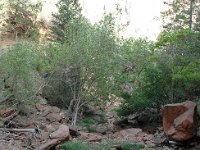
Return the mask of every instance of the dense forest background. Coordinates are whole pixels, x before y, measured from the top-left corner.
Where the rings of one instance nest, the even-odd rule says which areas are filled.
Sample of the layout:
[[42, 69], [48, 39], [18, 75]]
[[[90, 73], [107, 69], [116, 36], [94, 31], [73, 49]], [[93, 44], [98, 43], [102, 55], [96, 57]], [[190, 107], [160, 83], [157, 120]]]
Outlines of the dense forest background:
[[73, 117], [73, 125], [76, 125], [77, 117], [79, 117], [83, 108], [89, 105], [104, 110], [107, 103], [113, 104], [118, 102], [118, 107], [115, 108], [119, 115], [124, 116], [150, 108], [156, 108], [159, 112], [163, 105], [170, 103], [182, 102], [187, 100], [191, 100], [199, 103], [200, 89], [200, 17], [199, 1], [190, 0], [166, 2], [170, 9], [162, 13], [163, 23], [163, 30], [155, 42], [150, 41], [144, 38], [122, 38], [119, 33], [129, 24], [120, 25], [116, 22], [116, 18], [121, 15], [121, 9], [118, 4], [114, 13], [105, 13], [101, 20], [93, 25], [81, 13], [82, 9], [78, 0], [59, 0], [57, 4], [58, 12], [53, 14], [52, 23], [47, 26], [41, 21], [37, 21], [37, 14], [41, 11], [42, 3], [36, 3], [34, 4], [27, 0], [7, 0], [0, 3], [0, 27], [2, 40], [9, 34], [16, 40], [16, 44], [12, 45], [6, 52], [0, 54], [0, 93], [4, 98], [0, 102], [20, 108], [24, 105], [29, 104], [31, 105], [36, 104], [39, 96], [46, 98], [49, 104], [58, 106], [67, 110]]

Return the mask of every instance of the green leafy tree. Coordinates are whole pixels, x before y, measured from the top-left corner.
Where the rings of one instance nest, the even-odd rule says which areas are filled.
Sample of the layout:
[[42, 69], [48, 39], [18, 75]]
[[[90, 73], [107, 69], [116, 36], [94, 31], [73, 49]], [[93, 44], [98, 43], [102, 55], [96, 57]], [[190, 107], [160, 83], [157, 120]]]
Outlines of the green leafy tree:
[[158, 53], [154, 51], [153, 44], [144, 39], [132, 40], [134, 39], [130, 39], [126, 41], [122, 47], [122, 60], [121, 65], [123, 66], [121, 72], [117, 78], [116, 77], [116, 82], [118, 86], [118, 91], [117, 96], [122, 97], [122, 103], [120, 107], [117, 111], [118, 111], [119, 115], [128, 115], [138, 111], [141, 111], [148, 107], [155, 108], [159, 109], [162, 104], [163, 104], [165, 99], [161, 96], [165, 95], [166, 89], [165, 84], [170, 81], [166, 78], [166, 74], [169, 74], [165, 62], [166, 59], [160, 59]]
[[198, 71], [199, 65], [199, 55], [200, 57], [199, 48], [199, 32], [196, 32], [188, 30], [182, 30], [178, 31], [169, 33], [163, 33], [159, 38], [157, 44], [162, 50], [162, 53], [166, 53], [173, 62], [172, 67], [173, 72], [172, 77], [174, 84], [173, 82], [172, 93], [172, 97], [173, 101], [177, 101], [192, 100], [198, 99], [199, 95], [198, 96], [199, 86], [199, 78], [200, 72]]
[[5, 0], [3, 4], [4, 4], [4, 8], [1, 12], [1, 14], [3, 17], [3, 22], [5, 22], [4, 28], [5, 27], [4, 31], [10, 32], [15, 34], [17, 36], [25, 36], [29, 37], [32, 36], [32, 37], [39, 33], [38, 25], [39, 25], [36, 20], [38, 12], [40, 11], [42, 7], [42, 3], [39, 2], [35, 4], [33, 4], [33, 2], [25, 0]]
[[[186, 30], [179, 30], [175, 32], [164, 32], [159, 36], [158, 40], [155, 44], [155, 47], [148, 46], [148, 44], [144, 44], [144, 41], [133, 41], [125, 44], [124, 46], [126, 50], [124, 50], [125, 54], [122, 58], [126, 58], [124, 62], [126, 66], [124, 71], [119, 76], [118, 81], [120, 81], [122, 86], [119, 91], [119, 95], [123, 98], [122, 103], [118, 111], [120, 115], [128, 115], [138, 111], [142, 111], [146, 108], [155, 108], [159, 110], [162, 106], [168, 103], [172, 103], [181, 102], [188, 100], [197, 101], [199, 100], [199, 77], [200, 73], [198, 68], [200, 67], [199, 60], [199, 32], [195, 32], [188, 29]], [[128, 85], [129, 90], [125, 90]], [[139, 44], [139, 47], [135, 46]], [[132, 53], [126, 53], [130, 51]]]
[[[5, 53], [0, 56], [0, 73], [2, 78], [4, 82], [2, 82], [4, 88], [1, 91], [5, 97], [9, 97], [10, 99], [8, 100], [12, 100], [14, 101], [9, 101], [7, 102], [18, 106], [31, 103], [35, 100], [36, 96], [40, 91], [42, 87], [43, 82], [41, 77], [40, 76], [37, 68], [42, 64], [42, 58], [37, 46], [34, 46], [27, 43], [18, 43], [12, 47]], [[13, 102], [15, 103], [10, 103]]]
[[[90, 24], [87, 19], [80, 15], [78, 17], [71, 17], [70, 20], [66, 20], [62, 26], [56, 26], [58, 30], [62, 30], [63, 36], [61, 36], [62, 40], [58, 39], [61, 43], [60, 48], [56, 50], [58, 53], [49, 54], [54, 56], [54, 54], [58, 55], [56, 56], [60, 61], [58, 62], [61, 68], [64, 66], [66, 70], [70, 68], [72, 72], [73, 76], [71, 79], [63, 81], [69, 85], [72, 95], [71, 99], [67, 106], [68, 110], [73, 114], [73, 123], [75, 126], [77, 118], [82, 106], [88, 104], [103, 104], [105, 99], [108, 99], [111, 89], [113, 82], [113, 77], [116, 65], [116, 59], [119, 48], [116, 29], [115, 24], [115, 17], [111, 14], [105, 14], [105, 15], [100, 22], [94, 25]], [[69, 7], [67, 10], [57, 15], [56, 19], [60, 17], [60, 20], [62, 20], [66, 17], [68, 12]], [[63, 7], [60, 7], [61, 10], [63, 11]]]

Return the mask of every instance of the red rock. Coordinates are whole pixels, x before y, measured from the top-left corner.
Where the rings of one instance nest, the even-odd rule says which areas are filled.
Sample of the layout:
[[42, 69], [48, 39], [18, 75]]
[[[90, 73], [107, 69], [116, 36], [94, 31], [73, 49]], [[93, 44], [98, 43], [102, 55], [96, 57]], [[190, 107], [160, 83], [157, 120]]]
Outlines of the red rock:
[[187, 101], [183, 103], [171, 104], [166, 105], [163, 110], [163, 126], [165, 134], [171, 139], [175, 141], [185, 141], [190, 139], [196, 135], [197, 129], [196, 119], [197, 115], [197, 106], [194, 102], [190, 101]]
[[42, 142], [48, 139], [49, 137], [49, 132], [44, 132], [42, 131], [40, 135], [40, 142]]
[[44, 128], [46, 132], [51, 132], [49, 133], [56, 131], [59, 127], [59, 126], [62, 124], [58, 122], [54, 122], [50, 124], [48, 124], [44, 127], [46, 128]]
[[5, 108], [7, 109], [0, 110], [0, 117], [7, 117], [14, 113], [16, 111], [15, 108], [9, 107], [11, 108]]
[[142, 132], [142, 129], [136, 128], [132, 128], [128, 129], [125, 129], [118, 132], [117, 132], [113, 135], [115, 139], [121, 140], [125, 140], [137, 142], [143, 142], [152, 140], [154, 136], [152, 134], [148, 134], [144, 132]]
[[96, 133], [90, 133], [80, 132], [80, 136], [79, 139], [88, 141], [89, 142], [94, 142], [101, 141], [103, 137], [100, 135]]
[[52, 112], [50, 113], [59, 113], [61, 111], [60, 108], [56, 107], [57, 106], [52, 106], [50, 111]]
[[55, 148], [60, 142], [58, 139], [54, 139], [52, 140], [51, 140], [44, 144], [40, 146], [38, 150], [50, 150]]
[[62, 119], [61, 115], [58, 113], [51, 113], [47, 115], [46, 118], [48, 121], [52, 123], [53, 122], [60, 122]]
[[51, 134], [50, 135], [50, 139], [58, 139], [60, 141], [68, 140], [70, 135], [69, 131], [69, 127], [66, 125], [60, 125], [59, 129], [54, 132]]
[[73, 137], [76, 137], [80, 135], [80, 134], [77, 128], [73, 126], [69, 126], [70, 135]]

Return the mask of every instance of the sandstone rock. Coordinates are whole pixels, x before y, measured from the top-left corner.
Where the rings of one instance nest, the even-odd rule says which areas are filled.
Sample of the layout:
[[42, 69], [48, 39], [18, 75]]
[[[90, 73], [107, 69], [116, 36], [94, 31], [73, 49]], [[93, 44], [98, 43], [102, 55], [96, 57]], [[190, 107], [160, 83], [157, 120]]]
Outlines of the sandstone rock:
[[39, 138], [40, 142], [46, 141], [49, 137], [49, 132], [46, 132], [42, 131], [40, 136], [40, 140]]
[[61, 115], [58, 113], [51, 113], [47, 115], [46, 118], [49, 122], [60, 122], [62, 119]]
[[76, 137], [80, 135], [80, 133], [79, 133], [78, 129], [73, 126], [69, 126], [69, 130], [70, 134], [72, 137]]
[[46, 132], [51, 132], [49, 133], [56, 131], [61, 125], [62, 124], [58, 122], [54, 122], [50, 124], [48, 124], [46, 125], [44, 129], [45, 129]]
[[40, 146], [38, 150], [50, 150], [55, 148], [60, 142], [58, 139], [54, 139], [52, 140], [51, 140], [44, 144]]
[[110, 125], [107, 124], [98, 124], [95, 128], [96, 132], [95, 130], [96, 133], [100, 133], [104, 135], [109, 132], [112, 132], [112, 128], [108, 126]]
[[9, 107], [11, 108], [5, 108], [7, 109], [0, 110], [0, 117], [7, 117], [14, 113], [16, 111], [15, 108]]
[[37, 98], [39, 102], [38, 103], [42, 105], [46, 105], [47, 104], [47, 100], [41, 96], [37, 96]]
[[46, 106], [40, 104], [36, 104], [35, 108], [40, 112], [44, 111]]
[[51, 113], [59, 113], [61, 111], [60, 108], [59, 108], [55, 106], [51, 107], [51, 111], [50, 109]]
[[100, 135], [96, 133], [90, 133], [80, 132], [80, 136], [79, 139], [88, 141], [89, 142], [96, 142], [101, 141], [103, 137]]
[[165, 134], [171, 139], [175, 141], [185, 141], [191, 139], [195, 134], [196, 136], [197, 126], [196, 122], [197, 116], [197, 107], [195, 103], [191, 101], [186, 101], [188, 102], [173, 104], [169, 104], [164, 107], [163, 112], [163, 126]]
[[0, 121], [0, 128], [3, 128], [4, 126], [4, 122], [2, 121]]
[[42, 116], [44, 117], [51, 113], [51, 106], [45, 106], [43, 111], [42, 112]]
[[69, 131], [69, 127], [66, 125], [60, 125], [59, 129], [51, 134], [50, 135], [50, 139], [58, 139], [59, 141], [63, 141], [69, 139], [70, 134]]
[[154, 137], [152, 134], [148, 134], [144, 132], [142, 132], [142, 129], [136, 128], [131, 128], [129, 129], [125, 129], [115, 133], [113, 136], [114, 139], [121, 140], [125, 140], [137, 142], [142, 142], [151, 141]]

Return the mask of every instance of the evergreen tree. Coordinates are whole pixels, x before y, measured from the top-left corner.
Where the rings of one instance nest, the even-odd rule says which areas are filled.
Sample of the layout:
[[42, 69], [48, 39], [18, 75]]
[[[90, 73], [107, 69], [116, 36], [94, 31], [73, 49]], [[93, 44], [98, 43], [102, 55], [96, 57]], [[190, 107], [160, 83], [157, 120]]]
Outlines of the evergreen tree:
[[162, 12], [163, 23], [163, 27], [165, 30], [166, 31], [175, 31], [181, 29], [188, 29], [186, 28], [192, 29], [196, 31], [200, 31], [199, 28], [200, 25], [199, 20], [200, 11], [199, 6], [200, 6], [200, 2], [195, 0], [183, 0], [185, 1], [179, 0], [174, 0], [171, 2], [165, 2], [169, 7], [168, 11]]
[[53, 20], [53, 25], [52, 29], [57, 39], [58, 40], [62, 42], [67, 41], [67, 33], [65, 32], [68, 27], [70, 23], [74, 23], [78, 21], [81, 17], [81, 11], [82, 9], [80, 5], [79, 0], [59, 0], [57, 4], [58, 12], [53, 14], [54, 22]]
[[34, 4], [34, 3], [29, 0], [5, 0], [3, 4], [3, 10], [1, 11], [1, 15], [3, 20], [5, 29], [3, 30], [5, 31], [13, 33], [18, 36], [23, 36], [25, 35], [29, 37], [32, 36], [34, 36], [34, 34], [39, 32], [38, 27], [38, 25], [37, 20], [36, 22], [38, 12], [40, 11], [42, 7], [42, 3], [40, 2]]

